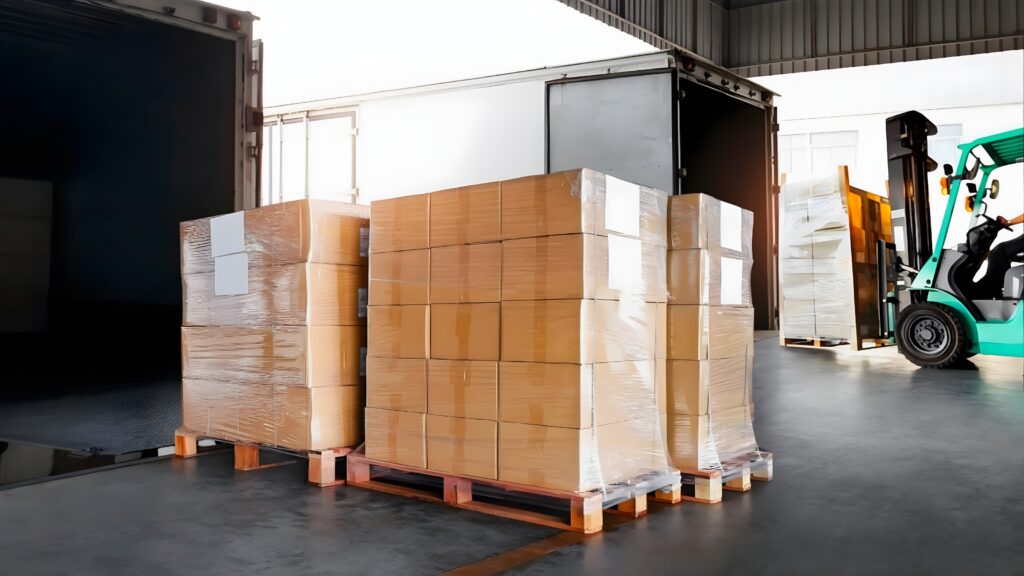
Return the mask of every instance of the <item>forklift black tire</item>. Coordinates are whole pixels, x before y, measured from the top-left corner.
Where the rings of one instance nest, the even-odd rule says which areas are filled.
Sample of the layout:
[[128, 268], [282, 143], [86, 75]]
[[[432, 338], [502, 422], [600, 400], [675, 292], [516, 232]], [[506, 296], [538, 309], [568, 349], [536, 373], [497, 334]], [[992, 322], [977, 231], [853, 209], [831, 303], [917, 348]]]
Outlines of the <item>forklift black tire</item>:
[[924, 368], [947, 368], [957, 364], [966, 358], [968, 345], [963, 326], [955, 312], [949, 307], [939, 304], [925, 302], [909, 305], [900, 315], [897, 328], [896, 341], [900, 353], [913, 363]]

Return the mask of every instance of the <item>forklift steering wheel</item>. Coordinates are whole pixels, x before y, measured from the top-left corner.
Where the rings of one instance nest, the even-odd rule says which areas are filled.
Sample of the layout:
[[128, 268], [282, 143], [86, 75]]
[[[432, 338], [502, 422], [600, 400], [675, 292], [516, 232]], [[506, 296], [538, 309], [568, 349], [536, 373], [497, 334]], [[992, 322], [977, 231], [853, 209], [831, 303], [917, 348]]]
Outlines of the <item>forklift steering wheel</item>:
[[990, 222], [995, 224], [1001, 228], [1005, 230], [1012, 231], [1012, 229], [1009, 225], [1005, 225], [1001, 223], [997, 220], [992, 218], [985, 214], [980, 214], [978, 215]]

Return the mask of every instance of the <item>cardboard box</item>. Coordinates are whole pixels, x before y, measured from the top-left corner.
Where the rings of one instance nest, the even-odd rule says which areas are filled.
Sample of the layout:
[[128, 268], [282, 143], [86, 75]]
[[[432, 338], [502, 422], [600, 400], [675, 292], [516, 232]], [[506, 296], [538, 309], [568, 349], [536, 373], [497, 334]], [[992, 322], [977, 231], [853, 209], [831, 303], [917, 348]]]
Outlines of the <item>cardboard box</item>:
[[[208, 379], [182, 378], [182, 427], [205, 437], [216, 438], [232, 441], [239, 439], [239, 402], [243, 385], [234, 382]], [[261, 395], [268, 405], [272, 405], [272, 387], [265, 387], [266, 391]]]
[[200, 435], [223, 440], [255, 443], [286, 448], [299, 451], [355, 446], [362, 440], [362, 422], [363, 390], [361, 386], [343, 386], [311, 388], [265, 384], [241, 384], [204, 379], [184, 378], [182, 402], [183, 428]]
[[668, 352], [668, 307], [666, 303], [658, 303], [656, 308], [655, 329], [656, 358], [661, 359], [667, 358]]
[[740, 407], [700, 416], [672, 415], [667, 416], [667, 443], [669, 456], [679, 469], [713, 469], [721, 467], [721, 463], [745, 455], [758, 449], [753, 430], [750, 406]]
[[430, 251], [425, 249], [399, 252], [386, 252], [374, 253], [370, 259], [369, 280], [369, 305], [413, 305], [429, 303], [430, 261]]
[[487, 244], [463, 245], [434, 248], [430, 249], [430, 303], [456, 303], [497, 302], [501, 300], [502, 258], [502, 243], [489, 243]]
[[498, 303], [467, 303], [465, 304], [435, 304], [430, 306], [430, 357], [437, 359], [478, 360], [499, 360], [499, 347], [501, 308]]
[[592, 364], [561, 364], [518, 362], [501, 362], [499, 370], [500, 391], [499, 412], [501, 421], [569, 428], [589, 428], [627, 420], [654, 416], [657, 410], [658, 380], [656, 360], [645, 360]]
[[246, 293], [217, 295], [216, 273], [183, 274], [183, 325], [188, 326], [245, 326], [360, 325], [366, 323], [367, 286], [367, 269], [363, 267], [310, 263], [301, 263], [260, 268], [249, 268], [246, 272], [238, 271], [247, 287]]
[[424, 413], [427, 411], [427, 359], [410, 359], [369, 357], [366, 361], [366, 407]]
[[668, 310], [668, 359], [697, 360], [746, 357], [748, 351], [753, 345], [753, 308], [679, 305], [669, 305]]
[[427, 414], [426, 421], [427, 467], [432, 470], [482, 478], [496, 479], [498, 474], [497, 463], [498, 423], [494, 421], [452, 417]]
[[498, 363], [494, 361], [475, 361], [430, 359], [428, 363], [427, 396], [427, 407], [430, 414], [482, 420], [498, 420]]
[[429, 248], [430, 222], [430, 194], [419, 194], [415, 195], [379, 200], [371, 202], [370, 253], [403, 251]]
[[412, 305], [408, 306], [370, 306], [368, 322], [368, 356], [375, 357], [402, 358], [428, 358], [430, 354], [430, 306], [422, 305]]
[[752, 364], [747, 357], [707, 360], [670, 360], [667, 365], [668, 375], [668, 410], [670, 414], [695, 415], [712, 414], [729, 409], [747, 405], [750, 399], [749, 380], [749, 370]]
[[662, 246], [667, 246], [667, 193], [629, 183], [588, 169], [582, 169], [510, 180], [501, 182], [501, 232], [503, 240], [564, 234], [585, 233], [606, 236], [609, 231]]
[[540, 362], [559, 362], [580, 364], [655, 359], [656, 304], [630, 301], [573, 300], [547, 300], [543, 301], [506, 301], [501, 303], [501, 358], [505, 361]]
[[668, 252], [667, 276], [668, 280], [668, 300], [670, 304], [700, 304], [720, 306], [751, 306], [750, 277], [753, 261], [749, 260], [717, 255], [707, 250], [694, 249]]
[[499, 422], [498, 480], [553, 489], [577, 492], [596, 490], [614, 483], [624, 482], [647, 473], [665, 471], [667, 466], [659, 418], [644, 418], [585, 429], [578, 429], [503, 422]]
[[668, 407], [668, 393], [667, 388], [668, 384], [667, 367], [667, 360], [663, 358], [655, 359], [656, 379], [656, 396], [658, 413], [663, 415], [667, 413]]
[[704, 249], [711, 250], [717, 253], [737, 256], [742, 259], [751, 259], [752, 252], [753, 213], [705, 194], [685, 194], [671, 196], [668, 203], [669, 219], [670, 250]]
[[[362, 415], [364, 403], [364, 389], [360, 386], [340, 386], [342, 387], [316, 388], [276, 387], [274, 397], [276, 438], [275, 445], [289, 449], [303, 451], [356, 446], [362, 441], [363, 431]], [[264, 421], [263, 417], [252, 419], [258, 424]], [[246, 419], [241, 419], [244, 433]]]
[[427, 468], [425, 433], [426, 415], [421, 413], [395, 411], [372, 408], [365, 408], [365, 455], [370, 459], [404, 465]]
[[[227, 219], [237, 218], [233, 228], [226, 229], [215, 223], [221, 234], [230, 233], [237, 235], [237, 251], [247, 252], [250, 268], [309, 262], [362, 266], [367, 266], [369, 215], [369, 208], [361, 205], [320, 200], [298, 200], [251, 209]], [[180, 223], [181, 251], [181, 269], [184, 274], [214, 272], [215, 266], [211, 234], [211, 221], [222, 217], [212, 217]]]
[[182, 376], [186, 378], [229, 381], [248, 385], [261, 384], [306, 387], [362, 386], [364, 377], [363, 362], [366, 350], [365, 328], [360, 326], [280, 326], [276, 327], [182, 327]]
[[500, 241], [500, 183], [494, 182], [435, 192], [430, 195], [430, 246], [434, 247], [493, 242]]
[[667, 295], [665, 287], [665, 248], [615, 234], [600, 237], [592, 234], [567, 234], [565, 235], [526, 238], [503, 241], [501, 274], [502, 282], [501, 298], [505, 300], [577, 299], [581, 298], [618, 299], [628, 295], [635, 295], [652, 302], [666, 301]]

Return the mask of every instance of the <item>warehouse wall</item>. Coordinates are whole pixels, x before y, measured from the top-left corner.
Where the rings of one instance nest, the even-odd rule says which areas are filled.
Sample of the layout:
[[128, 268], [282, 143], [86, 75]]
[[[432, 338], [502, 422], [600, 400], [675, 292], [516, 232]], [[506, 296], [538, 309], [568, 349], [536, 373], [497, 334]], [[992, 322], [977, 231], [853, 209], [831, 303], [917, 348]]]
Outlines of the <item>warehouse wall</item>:
[[[1024, 126], [1024, 51], [1013, 51], [879, 66], [766, 77], [756, 80], [781, 94], [776, 100], [780, 125], [780, 172], [790, 172], [791, 177], [820, 172], [825, 164], [849, 164], [852, 185], [877, 194], [886, 195], [887, 166], [885, 136], [885, 118], [915, 108], [939, 127], [939, 134], [929, 141], [929, 154], [940, 164], [947, 162], [955, 165], [960, 155], [956, 145], [987, 135]], [[1024, 165], [1018, 164], [995, 173], [1003, 186], [1004, 194], [989, 205], [993, 213], [1006, 214], [1024, 212]], [[813, 135], [843, 135], [828, 157], [809, 142], [803, 146], [803, 161], [794, 157], [790, 140]], [[934, 231], [941, 220], [946, 201], [937, 193], [941, 170], [929, 173]], [[953, 220], [946, 245], [962, 242], [967, 228], [967, 217]], [[817, 153], [823, 166], [815, 166], [811, 156]]]

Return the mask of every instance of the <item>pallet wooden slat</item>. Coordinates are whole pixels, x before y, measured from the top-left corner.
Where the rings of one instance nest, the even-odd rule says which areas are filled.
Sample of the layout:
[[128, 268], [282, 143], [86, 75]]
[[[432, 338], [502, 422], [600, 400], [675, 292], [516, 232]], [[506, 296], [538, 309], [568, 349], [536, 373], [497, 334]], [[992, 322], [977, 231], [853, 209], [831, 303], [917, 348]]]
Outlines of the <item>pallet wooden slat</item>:
[[751, 453], [742, 457], [723, 463], [722, 469], [699, 469], [681, 468], [680, 472], [684, 483], [693, 485], [694, 495], [685, 494], [681, 496], [683, 500], [707, 504], [721, 503], [723, 490], [742, 492], [750, 491], [752, 487], [752, 480], [763, 481], [771, 481], [773, 474], [773, 457], [770, 452], [760, 451]]
[[[320, 487], [327, 487], [345, 484], [346, 480], [337, 478], [336, 459], [345, 456], [351, 452], [351, 448], [335, 448], [318, 451], [300, 452], [246, 443], [239, 443], [213, 438], [218, 442], [232, 444], [234, 453], [234, 469], [240, 471], [249, 471], [276, 467], [293, 463], [289, 461], [266, 464], [260, 463], [260, 449], [266, 448], [296, 456], [307, 458], [308, 462], [307, 483]], [[189, 458], [198, 455], [198, 436], [180, 429], [175, 432], [175, 456], [182, 458]]]
[[[455, 475], [416, 467], [373, 460], [357, 450], [347, 457], [347, 480], [350, 485], [435, 503], [443, 503], [456, 507], [520, 521], [589, 534], [602, 531], [604, 512], [639, 517], [647, 513], [647, 492], [637, 493], [627, 488], [613, 488], [606, 493], [578, 493], [524, 485], [488, 479]], [[474, 484], [500, 489], [512, 494], [542, 496], [560, 500], [568, 504], [568, 521], [562, 517], [522, 508], [511, 502], [485, 502], [474, 499], [473, 489]], [[441, 497], [427, 490], [385, 482], [379, 479], [396, 472], [439, 478], [444, 482]], [[668, 474], [651, 488], [656, 502], [677, 503], [682, 500], [679, 476]]]

